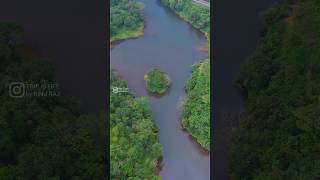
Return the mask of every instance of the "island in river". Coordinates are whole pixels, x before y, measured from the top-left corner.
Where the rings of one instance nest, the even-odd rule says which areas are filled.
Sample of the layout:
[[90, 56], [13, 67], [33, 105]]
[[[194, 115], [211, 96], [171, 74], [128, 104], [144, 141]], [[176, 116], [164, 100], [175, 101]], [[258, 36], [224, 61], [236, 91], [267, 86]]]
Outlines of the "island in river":
[[[185, 86], [186, 99], [182, 106], [182, 110], [181, 114], [182, 118], [181, 123], [183, 127], [190, 133], [203, 148], [210, 151], [210, 82], [210, 56], [209, 58], [193, 65], [192, 68], [192, 73], [188, 80], [186, 81]], [[191, 0], [180, 1], [176, 0], [172, 1], [166, 0], [161, 0], [165, 5], [169, 7], [180, 17], [202, 32], [207, 38], [207, 42], [206, 47], [200, 49], [210, 50], [209, 37], [210, 39], [210, 9], [202, 4], [199, 4]]]
[[[150, 106], [146, 97], [135, 97], [135, 95], [128, 90], [125, 80], [121, 79], [113, 68], [110, 75], [110, 85], [112, 89], [117, 89], [117, 91], [112, 91], [110, 95], [110, 166], [110, 177], [112, 180], [121, 179], [126, 179], [127, 177], [141, 179], [151, 179], [153, 180], [160, 179], [156, 173], [158, 170], [158, 161], [161, 156], [161, 146], [159, 143], [157, 133], [158, 129], [153, 118], [152, 118]], [[110, 30], [111, 42], [137, 37], [143, 34], [144, 23], [143, 18], [143, 5], [131, 0], [111, 0], [110, 23]]]
[[146, 87], [149, 92], [161, 95], [165, 93], [168, 89], [170, 85], [170, 79], [168, 75], [161, 71], [155, 68], [150, 68], [152, 69], [148, 70], [144, 76], [144, 80], [146, 81]]
[[[205, 36], [180, 18], [158, 0], [139, 0], [145, 5], [144, 12], [145, 27], [144, 34], [138, 38], [128, 40], [116, 43], [111, 50], [111, 67], [117, 70], [119, 75], [128, 82], [128, 88], [137, 96], [148, 96], [153, 118], [156, 122], [158, 129], [158, 135], [160, 143], [162, 147], [162, 157], [161, 168], [159, 172], [160, 178], [167, 179], [206, 180], [210, 179], [210, 158], [209, 154], [204, 152], [202, 148], [182, 129], [181, 122], [181, 114], [179, 110], [176, 106], [180, 98], [185, 95], [185, 82], [189, 78], [193, 65], [200, 59], [207, 59], [209, 55], [205, 52], [198, 51], [199, 47], [205, 46], [206, 42]], [[160, 69], [168, 75], [172, 81], [169, 91], [160, 98], [156, 96], [150, 96], [145, 88], [144, 73], [152, 67]]]

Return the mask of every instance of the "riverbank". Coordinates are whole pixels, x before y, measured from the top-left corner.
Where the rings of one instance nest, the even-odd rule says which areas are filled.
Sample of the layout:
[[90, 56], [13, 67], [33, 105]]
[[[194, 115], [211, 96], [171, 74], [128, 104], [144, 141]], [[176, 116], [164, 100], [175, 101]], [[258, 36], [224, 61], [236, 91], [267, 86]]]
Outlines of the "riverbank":
[[[205, 150], [210, 151], [210, 84], [210, 61], [211, 60], [207, 59], [193, 65], [193, 69], [192, 73], [190, 77], [186, 82], [185, 87], [186, 94], [188, 99], [182, 106], [182, 116], [181, 125]], [[206, 45], [199, 50], [205, 51], [210, 53], [209, 48], [210, 50], [210, 9], [202, 5], [193, 2], [192, 0], [186, 1], [180, 5], [181, 7], [180, 11], [171, 6], [170, 2], [166, 0], [161, 0], [164, 4], [172, 10], [175, 14], [205, 35], [207, 39]], [[197, 17], [202, 18], [200, 21], [208, 23], [207, 26], [200, 26], [196, 24], [197, 22], [192, 21], [190, 15], [191, 11], [196, 14]], [[209, 23], [204, 19], [208, 18]], [[207, 17], [202, 16], [204, 13]], [[205, 64], [206, 68], [203, 68]]]
[[[110, 94], [110, 119], [111, 139], [110, 143], [111, 165], [111, 179], [127, 179], [128, 177], [136, 179], [161, 179], [158, 175], [161, 156], [161, 145], [159, 144], [158, 133], [158, 129], [152, 116], [148, 98], [144, 96], [137, 97], [128, 89], [126, 81], [122, 79], [116, 74], [116, 70], [111, 69], [111, 79], [110, 86], [119, 90]], [[143, 4], [130, 0], [123, 0], [121, 1], [112, 1], [112, 19], [110, 24], [111, 33], [110, 46], [111, 48], [113, 42], [136, 38], [140, 37], [144, 32]], [[130, 2], [132, 7], [128, 8]], [[131, 9], [135, 7], [135, 11]]]
[[159, 159], [161, 159], [161, 146], [158, 140], [158, 129], [152, 116], [149, 101], [145, 96], [137, 97], [129, 91], [126, 81], [125, 81], [118, 77], [115, 71], [111, 71], [111, 82], [110, 87], [116, 87], [122, 91], [112, 92], [110, 96], [110, 143], [111, 165], [111, 179], [123, 179], [129, 177], [139, 179], [161, 179], [155, 174], [158, 170]]
[[[162, 179], [206, 180], [210, 179], [210, 155], [203, 153], [203, 149], [181, 128], [181, 116], [180, 111], [176, 108], [176, 104], [180, 96], [185, 95], [184, 88], [185, 82], [190, 75], [191, 67], [198, 59], [203, 59], [207, 58], [207, 53], [198, 50], [199, 45], [205, 44], [206, 40], [204, 36], [198, 31], [180, 18], [158, 0], [138, 0], [145, 4], [144, 13], [144, 17], [146, 25], [144, 31], [148, 35], [144, 35], [138, 38], [118, 43], [111, 49], [110, 56], [111, 67], [117, 69], [122, 78], [128, 82], [128, 86], [137, 96], [148, 96], [149, 102], [153, 117], [159, 129], [158, 135], [162, 150], [163, 161], [159, 163], [162, 169], [159, 173]], [[169, 75], [172, 82], [167, 92], [161, 97], [150, 95], [146, 88], [146, 83], [143, 79], [144, 75], [152, 67], [156, 67]]]
[[[210, 17], [210, 8], [200, 4], [198, 4], [190, 0], [178, 2], [182, 4], [175, 4], [174, 8], [172, 3], [171, 5], [169, 0], [158, 0], [160, 1], [169, 8], [179, 17], [186, 22], [187, 22], [192, 26], [198, 30], [206, 36], [207, 41], [205, 46], [201, 48], [201, 51], [205, 51], [209, 53], [210, 55], [210, 22], [211, 24]], [[180, 7], [179, 10], [175, 8], [176, 6]], [[191, 17], [190, 14], [192, 14], [196, 17]], [[192, 18], [197, 19], [199, 20], [192, 20]]]
[[110, 16], [110, 43], [121, 40], [138, 37], [143, 34], [144, 28], [144, 4], [133, 0], [120, 0], [116, 1], [111, 1]]
[[142, 23], [140, 23], [138, 28], [135, 30], [125, 29], [117, 33], [117, 35], [112, 36], [110, 39], [110, 43], [112, 43], [118, 41], [134, 38], [138, 38], [140, 36], [144, 34], [144, 22]]
[[197, 141], [204, 148], [210, 152], [210, 59], [205, 60], [200, 62], [194, 65], [193, 66], [191, 77], [186, 81], [185, 85], [185, 89], [187, 98], [186, 102], [182, 105], [182, 125]]
[[191, 0], [182, 1], [180, 2], [176, 2], [176, 4], [170, 4], [173, 3], [167, 0], [158, 0], [160, 1], [165, 5], [168, 7], [176, 14], [185, 21], [187, 22], [204, 34], [207, 38], [208, 39], [209, 38], [210, 30], [210, 8], [207, 7], [196, 3]]

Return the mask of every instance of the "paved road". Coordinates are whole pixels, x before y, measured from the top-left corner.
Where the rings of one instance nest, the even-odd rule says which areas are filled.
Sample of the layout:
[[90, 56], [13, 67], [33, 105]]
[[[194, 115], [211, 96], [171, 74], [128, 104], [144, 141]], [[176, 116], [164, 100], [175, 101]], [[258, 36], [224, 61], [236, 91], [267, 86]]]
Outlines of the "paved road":
[[210, 7], [210, 2], [203, 0], [193, 0], [194, 2], [204, 5], [208, 7]]

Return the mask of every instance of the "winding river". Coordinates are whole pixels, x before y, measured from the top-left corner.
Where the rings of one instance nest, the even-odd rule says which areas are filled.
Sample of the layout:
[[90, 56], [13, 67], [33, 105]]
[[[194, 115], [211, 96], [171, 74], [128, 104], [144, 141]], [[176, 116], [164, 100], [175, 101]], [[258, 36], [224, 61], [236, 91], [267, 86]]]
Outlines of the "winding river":
[[[136, 39], [131, 39], [118, 43], [111, 51], [111, 66], [119, 70], [119, 74], [128, 81], [129, 88], [139, 96], [148, 96], [143, 79], [144, 72], [151, 67], [157, 67], [168, 73], [172, 80], [172, 86], [169, 93], [161, 99], [149, 96], [153, 115], [160, 130], [159, 136], [163, 149], [162, 169], [159, 173], [164, 180], [209, 180], [210, 158], [185, 132], [181, 130], [179, 112], [176, 105], [184, 94], [184, 83], [191, 73], [191, 66], [198, 61], [207, 57], [206, 53], [197, 50], [205, 44], [205, 39], [203, 35], [179, 18], [156, 0], [141, 0], [145, 5], [146, 26], [144, 35]], [[81, 99], [83, 111], [97, 113], [107, 108], [107, 86], [106, 82], [108, 69], [107, 46], [108, 42], [106, 38], [107, 30], [106, 21], [107, 17], [106, 0], [100, 0], [90, 1], [86, 0], [1, 0], [0, 13], [0, 20], [17, 22], [25, 27], [26, 33], [25, 38], [35, 49], [49, 59], [56, 66], [57, 81], [61, 85], [63, 96], [74, 96]], [[214, 0], [214, 21], [213, 62], [213, 112], [214, 116], [212, 157], [211, 166], [213, 180], [227, 180], [229, 174], [228, 147], [229, 128], [236, 120], [243, 109], [243, 102], [238, 90], [234, 86], [234, 80], [239, 70], [240, 66], [253, 51], [259, 38], [262, 25], [258, 15], [262, 10], [267, 9], [275, 0], [261, 0], [257, 1], [245, 0], [238, 1], [232, 0]]]
[[[169, 9], [161, 4], [158, 0], [138, 0], [145, 5], [145, 30], [143, 35], [136, 39], [130, 39], [117, 43], [112, 49], [110, 53], [111, 63], [111, 68], [118, 69], [118, 74], [128, 82], [128, 87], [139, 96], [149, 96], [153, 116], [159, 129], [159, 139], [162, 146], [162, 153], [163, 157], [160, 174], [163, 180], [210, 180], [210, 155], [201, 148], [187, 133], [182, 130], [180, 123], [180, 113], [178, 107], [180, 101], [184, 95], [184, 84], [191, 74], [192, 65], [199, 61], [208, 57], [208, 54], [199, 50], [205, 45], [206, 41], [205, 37], [195, 29], [176, 15]], [[152, 67], [156, 67], [167, 73], [172, 80], [172, 84], [168, 94], [160, 98], [151, 96], [147, 93], [143, 77], [145, 72]]]

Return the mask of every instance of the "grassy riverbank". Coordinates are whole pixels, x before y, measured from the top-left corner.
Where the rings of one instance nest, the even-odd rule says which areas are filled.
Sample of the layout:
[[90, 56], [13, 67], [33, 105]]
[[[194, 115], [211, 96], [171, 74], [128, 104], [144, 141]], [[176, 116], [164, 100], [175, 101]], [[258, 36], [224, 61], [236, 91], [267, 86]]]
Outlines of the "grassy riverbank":
[[242, 69], [237, 82], [247, 93], [246, 108], [249, 114], [242, 119], [240, 127], [234, 136], [231, 159], [231, 165], [234, 179], [320, 179], [320, 173], [320, 80], [320, 0], [284, 0], [265, 13], [265, 17], [267, 28], [255, 52], [249, 59]]
[[127, 39], [130, 38], [134, 38], [138, 37], [143, 34], [144, 28], [144, 24], [143, 11], [144, 7], [143, 4], [137, 2], [132, 0], [112, 0], [111, 2], [110, 17], [110, 42]]
[[116, 41], [128, 39], [132, 38], [136, 38], [142, 35], [143, 35], [144, 31], [144, 23], [140, 23], [139, 25], [140, 26], [135, 29], [125, 29], [118, 31], [115, 35], [111, 36], [110, 41], [110, 42], [114, 42]]

